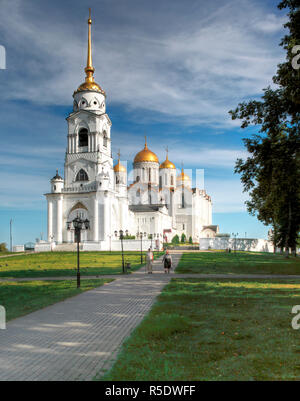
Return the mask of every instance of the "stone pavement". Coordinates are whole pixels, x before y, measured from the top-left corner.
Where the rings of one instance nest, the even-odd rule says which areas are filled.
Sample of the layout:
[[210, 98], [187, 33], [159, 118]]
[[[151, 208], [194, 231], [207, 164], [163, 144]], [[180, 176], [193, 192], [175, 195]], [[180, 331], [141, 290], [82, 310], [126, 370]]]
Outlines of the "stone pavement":
[[[143, 268], [133, 274], [124, 276], [110, 283], [14, 320], [8, 323], [6, 330], [0, 330], [0, 380], [35, 380], [39, 381], [68, 380], [91, 380], [97, 373], [110, 368], [123, 341], [141, 321], [150, 309], [156, 297], [174, 274], [164, 274], [160, 259], [154, 262], [154, 274], [145, 274]], [[181, 254], [172, 255], [175, 268], [180, 258]]]

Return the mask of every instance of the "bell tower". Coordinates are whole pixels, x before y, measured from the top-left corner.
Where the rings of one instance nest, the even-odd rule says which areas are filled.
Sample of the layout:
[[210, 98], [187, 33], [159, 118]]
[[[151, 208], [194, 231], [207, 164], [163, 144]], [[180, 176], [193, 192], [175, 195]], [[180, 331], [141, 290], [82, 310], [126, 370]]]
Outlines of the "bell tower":
[[92, 35], [91, 28], [92, 24], [91, 13], [89, 9], [88, 29], [87, 60], [85, 70], [85, 81], [73, 92], [73, 112], [67, 117], [68, 127], [68, 140], [65, 163], [65, 186], [71, 189], [73, 187], [82, 187], [86, 184], [96, 184], [98, 175], [104, 171], [109, 175], [111, 183], [110, 184], [113, 188], [113, 161], [111, 155], [111, 122], [106, 112], [106, 94], [99, 84], [95, 82], [94, 75], [95, 69], [92, 62]]

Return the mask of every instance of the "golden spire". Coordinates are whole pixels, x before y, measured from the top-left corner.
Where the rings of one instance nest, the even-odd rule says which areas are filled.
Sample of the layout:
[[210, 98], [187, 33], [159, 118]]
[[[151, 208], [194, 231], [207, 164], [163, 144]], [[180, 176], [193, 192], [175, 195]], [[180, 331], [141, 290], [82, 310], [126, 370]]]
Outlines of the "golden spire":
[[87, 60], [87, 64], [85, 68], [86, 76], [85, 82], [94, 82], [94, 79], [93, 74], [95, 70], [93, 66], [92, 65], [92, 54], [91, 35], [91, 27], [92, 23], [91, 16], [91, 8], [89, 8], [88, 30], [88, 45]]
[[148, 149], [147, 144], [147, 138], [145, 134], [145, 144], [144, 149], [147, 150]]
[[84, 70], [86, 74], [85, 81], [84, 83], [80, 85], [75, 93], [77, 92], [89, 90], [94, 91], [95, 91], [102, 93], [105, 97], [105, 92], [94, 80], [94, 76], [93, 76], [95, 69], [92, 64], [92, 49], [91, 28], [92, 23], [91, 14], [91, 9], [89, 8], [88, 30], [88, 43], [87, 60], [87, 64]]

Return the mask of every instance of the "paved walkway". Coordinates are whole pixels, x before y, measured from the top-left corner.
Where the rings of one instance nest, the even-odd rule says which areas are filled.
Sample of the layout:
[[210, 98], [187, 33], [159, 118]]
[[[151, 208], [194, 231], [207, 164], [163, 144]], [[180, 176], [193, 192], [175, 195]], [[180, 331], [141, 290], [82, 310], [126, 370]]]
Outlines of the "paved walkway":
[[[245, 279], [281, 279], [285, 279], [287, 280], [292, 279], [296, 279], [300, 280], [300, 275], [295, 275], [263, 274], [223, 274], [219, 273], [215, 274], [208, 274], [185, 273], [181, 274], [175, 273], [171, 271], [172, 278], [186, 278], [209, 279], [234, 279], [238, 280]], [[74, 280], [77, 278], [74, 276], [63, 276], [61, 277], [44, 277], [22, 278], [0, 278], [0, 282], [11, 281], [42, 281], [65, 280]], [[81, 280], [90, 279], [118, 279], [126, 277], [134, 277], [131, 275], [127, 276], [121, 275], [113, 275], [81, 276]], [[159, 269], [153, 272], [155, 276], [163, 276], [163, 271]], [[132, 274], [144, 274], [144, 270], [143, 272], [137, 271]], [[162, 277], [160, 278], [164, 279], [167, 277]]]
[[[97, 373], [110, 368], [123, 341], [140, 322], [150, 309], [156, 297], [174, 274], [159, 274], [163, 271], [160, 258], [154, 262], [154, 274], [144, 274], [144, 267], [139, 271], [110, 283], [9, 322], [6, 330], [0, 330], [0, 380], [65, 380], [91, 380]], [[173, 257], [174, 268], [182, 255], [176, 253]]]

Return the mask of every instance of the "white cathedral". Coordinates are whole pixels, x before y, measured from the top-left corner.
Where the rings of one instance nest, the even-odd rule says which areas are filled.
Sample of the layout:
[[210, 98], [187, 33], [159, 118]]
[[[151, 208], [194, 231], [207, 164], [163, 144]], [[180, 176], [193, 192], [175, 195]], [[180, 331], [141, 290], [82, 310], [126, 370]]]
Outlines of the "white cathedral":
[[114, 166], [111, 148], [111, 121], [106, 111], [106, 93], [94, 80], [94, 69], [92, 65], [91, 34], [91, 15], [88, 20], [88, 50], [85, 82], [74, 92], [73, 112], [67, 117], [68, 126], [67, 145], [64, 168], [64, 179], [57, 173], [51, 180], [51, 192], [46, 194], [48, 205], [48, 242], [57, 244], [74, 243], [74, 231], [71, 223], [76, 216], [90, 221], [90, 228], [82, 231], [81, 242], [88, 245], [85, 249], [96, 250], [108, 250], [112, 240], [118, 239], [119, 231], [123, 229], [124, 235], [148, 238], [150, 234], [158, 241], [170, 241], [175, 235], [184, 233], [188, 240], [191, 236], [194, 242], [198, 242], [199, 238], [216, 236], [218, 226], [212, 226], [212, 205], [211, 198], [204, 189], [192, 188], [191, 180], [182, 167], [180, 175], [176, 175], [176, 167], [168, 158], [160, 164], [157, 155], [149, 149], [146, 141], [143, 149], [136, 154], [133, 163], [133, 181], [128, 187], [127, 178], [127, 169], [121, 164], [119, 155], [118, 161]]

